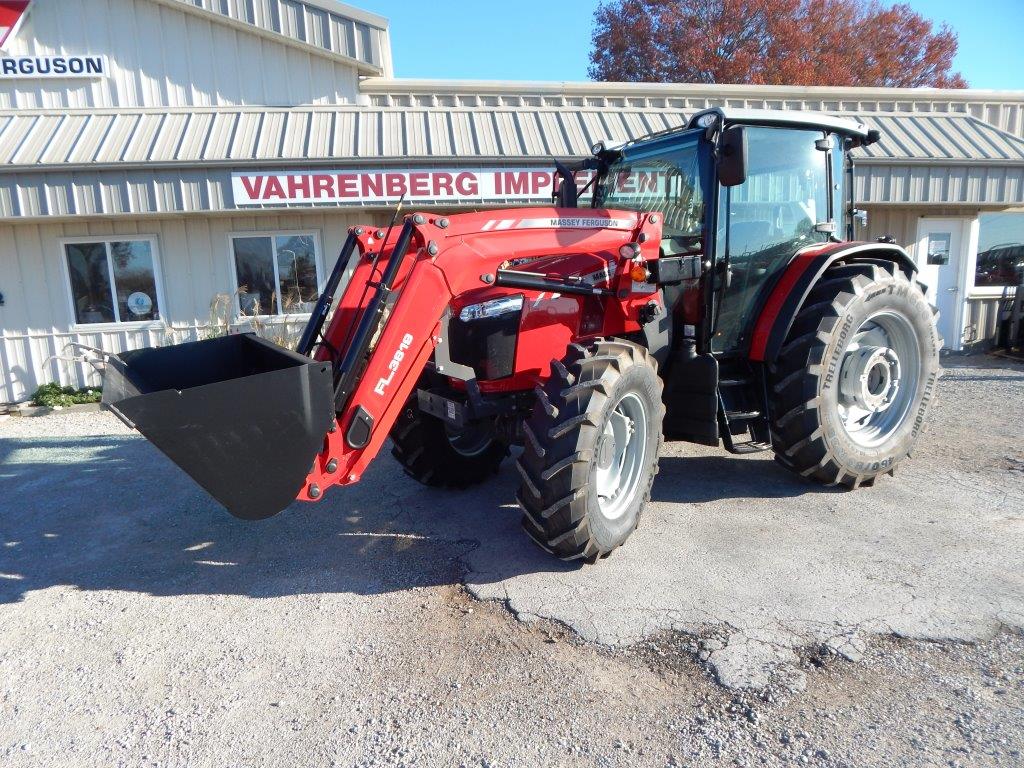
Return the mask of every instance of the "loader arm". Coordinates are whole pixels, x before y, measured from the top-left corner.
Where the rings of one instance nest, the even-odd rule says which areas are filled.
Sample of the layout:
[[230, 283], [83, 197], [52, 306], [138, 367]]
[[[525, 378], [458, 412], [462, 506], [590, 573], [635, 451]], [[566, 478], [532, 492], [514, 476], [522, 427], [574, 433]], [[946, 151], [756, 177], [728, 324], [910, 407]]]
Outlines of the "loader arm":
[[[326, 360], [359, 347], [356, 329], [372, 310], [373, 299], [366, 296], [365, 285], [375, 286], [392, 267], [395, 277], [385, 314], [369, 331], [375, 338], [351, 372], [355, 384], [350, 388], [340, 386], [337, 425], [330, 431], [298, 497], [302, 500], [318, 500], [327, 486], [355, 484], [379, 452], [436, 348], [443, 342], [443, 317], [455, 298], [475, 289], [504, 285], [544, 294], [544, 279], [499, 268], [511, 257], [522, 254], [601, 253], [615, 262], [620, 245], [637, 239], [643, 230], [653, 258], [660, 233], [659, 217], [636, 216], [610, 218], [602, 211], [598, 219], [560, 218], [559, 209], [535, 209], [518, 212], [519, 219], [488, 218], [484, 215], [459, 217], [460, 228], [449, 224], [449, 219], [418, 214], [407, 217], [402, 232], [382, 247], [380, 230], [358, 228], [359, 261], [318, 348], [316, 358]], [[650, 300], [650, 290], [634, 294], [627, 270], [620, 270], [613, 289], [562, 285], [561, 292], [626, 298], [608, 303], [626, 314]], [[546, 376], [548, 357], [537, 377]], [[408, 252], [401, 246], [408, 239]], [[569, 221], [567, 230], [559, 226]]]
[[[441, 272], [430, 259], [417, 259], [403, 284], [410, 289], [401, 292], [388, 315], [374, 347], [355, 385], [338, 415], [336, 428], [327, 434], [324, 449], [318, 456], [299, 498], [306, 500], [317, 500], [325, 487], [335, 484], [350, 484], [358, 481], [367, 466], [377, 454], [433, 352], [439, 338], [440, 318], [451, 301], [452, 294]], [[337, 331], [345, 326], [339, 323]]]

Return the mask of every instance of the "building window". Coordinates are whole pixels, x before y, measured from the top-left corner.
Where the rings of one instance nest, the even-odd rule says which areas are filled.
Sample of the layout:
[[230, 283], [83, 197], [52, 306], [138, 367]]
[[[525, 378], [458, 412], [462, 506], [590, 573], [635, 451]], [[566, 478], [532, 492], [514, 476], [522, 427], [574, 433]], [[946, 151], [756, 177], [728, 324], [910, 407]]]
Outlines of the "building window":
[[1024, 273], [1024, 213], [1011, 213], [983, 213], [979, 217], [978, 249], [974, 281], [977, 288], [1015, 286], [1020, 284]]
[[248, 316], [310, 313], [319, 295], [320, 278], [318, 265], [316, 237], [309, 233], [262, 235], [235, 235], [231, 238], [233, 259], [235, 267], [239, 314]]
[[74, 318], [77, 324], [148, 322], [161, 320], [154, 239], [104, 241], [98, 240], [65, 242], [64, 246]]

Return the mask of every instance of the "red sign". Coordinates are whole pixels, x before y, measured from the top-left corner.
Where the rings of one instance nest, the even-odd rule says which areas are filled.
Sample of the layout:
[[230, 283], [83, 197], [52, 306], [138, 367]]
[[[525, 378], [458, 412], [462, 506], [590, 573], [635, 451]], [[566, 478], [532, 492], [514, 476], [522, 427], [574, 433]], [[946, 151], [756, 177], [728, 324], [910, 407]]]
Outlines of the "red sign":
[[270, 206], [299, 203], [356, 205], [393, 203], [403, 196], [410, 202], [461, 202], [550, 201], [552, 192], [552, 172], [549, 168], [457, 168], [390, 170], [337, 170], [291, 173], [232, 173], [232, 188], [235, 206]]
[[2, 48], [6, 41], [17, 28], [25, 14], [30, 4], [30, 0], [0, 0], [0, 48]]

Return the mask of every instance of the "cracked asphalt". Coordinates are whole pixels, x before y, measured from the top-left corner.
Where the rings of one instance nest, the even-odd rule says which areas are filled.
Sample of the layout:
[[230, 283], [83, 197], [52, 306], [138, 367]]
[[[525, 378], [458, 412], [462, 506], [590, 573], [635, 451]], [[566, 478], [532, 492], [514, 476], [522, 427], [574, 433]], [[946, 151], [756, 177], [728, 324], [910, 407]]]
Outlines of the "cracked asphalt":
[[915, 456], [896, 477], [855, 493], [816, 488], [792, 477], [764, 456], [740, 457], [680, 444], [667, 446], [651, 504], [628, 545], [594, 567], [567, 566], [538, 551], [519, 530], [511, 465], [486, 486], [461, 493], [420, 488], [383, 455], [361, 483], [257, 524], [231, 519], [153, 448], [105, 413], [63, 413], [33, 419], [0, 418], [0, 754], [10, 766], [431, 765], [1021, 765], [1024, 742], [1024, 442], [1024, 366], [986, 357], [949, 358], [933, 423]]
[[623, 549], [598, 567], [569, 570], [554, 577], [525, 568], [509, 576], [501, 557], [502, 540], [487, 539], [465, 559], [472, 571], [466, 583], [478, 598], [506, 600], [515, 613], [557, 619], [586, 639], [607, 644], [628, 644], [665, 628], [698, 634], [708, 624], [725, 633], [724, 647], [711, 651], [708, 661], [723, 684], [736, 688], [764, 688], [776, 667], [795, 664], [799, 648], [826, 643], [851, 657], [859, 655], [866, 635], [892, 634], [919, 639], [972, 641], [992, 636], [1001, 626], [1024, 627], [1024, 576], [1021, 569], [1024, 546], [1024, 371], [995, 362], [981, 369], [954, 362], [947, 367], [935, 420], [913, 460], [869, 489], [854, 492], [810, 486], [759, 455], [738, 457], [696, 446], [670, 444], [640, 528]]

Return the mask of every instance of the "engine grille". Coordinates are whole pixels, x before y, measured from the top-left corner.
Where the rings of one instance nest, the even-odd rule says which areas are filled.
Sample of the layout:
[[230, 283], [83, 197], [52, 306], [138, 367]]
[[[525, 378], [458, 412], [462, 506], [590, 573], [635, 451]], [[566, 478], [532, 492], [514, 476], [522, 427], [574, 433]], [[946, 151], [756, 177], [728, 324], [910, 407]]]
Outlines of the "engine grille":
[[453, 318], [449, 326], [451, 356], [454, 361], [472, 367], [478, 379], [487, 380], [505, 377], [513, 373], [518, 330], [521, 316], [519, 312], [510, 312], [496, 317], [478, 319], [466, 322]]

